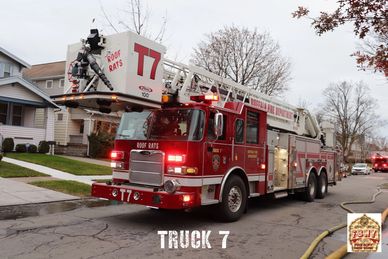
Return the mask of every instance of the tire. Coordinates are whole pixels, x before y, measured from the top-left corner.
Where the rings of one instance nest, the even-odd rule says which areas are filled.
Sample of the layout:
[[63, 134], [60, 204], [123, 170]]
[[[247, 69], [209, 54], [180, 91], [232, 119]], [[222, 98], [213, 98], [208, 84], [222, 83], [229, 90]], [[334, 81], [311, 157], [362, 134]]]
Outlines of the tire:
[[309, 202], [315, 201], [313, 200], [315, 199], [317, 192], [317, 181], [316, 177], [314, 173], [310, 173], [308, 180], [308, 183], [306, 188], [305, 189], [304, 195], [304, 199]]
[[320, 199], [323, 199], [326, 195], [328, 191], [328, 186], [327, 177], [325, 172], [322, 172], [319, 177], [318, 180], [318, 189], [317, 187], [316, 197]]
[[231, 222], [236, 221], [241, 217], [245, 210], [247, 203], [247, 193], [245, 185], [243, 181], [239, 176], [235, 175], [231, 175], [227, 180], [224, 187], [222, 195], [222, 202], [219, 204], [217, 216], [220, 220], [227, 222]]

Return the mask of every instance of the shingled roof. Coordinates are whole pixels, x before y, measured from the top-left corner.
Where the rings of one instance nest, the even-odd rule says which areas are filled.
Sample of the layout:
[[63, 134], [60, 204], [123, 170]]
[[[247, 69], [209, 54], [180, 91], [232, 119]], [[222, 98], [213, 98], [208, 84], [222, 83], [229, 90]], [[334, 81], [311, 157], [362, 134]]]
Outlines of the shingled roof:
[[66, 62], [64, 61], [59, 61], [55, 62], [47, 63], [34, 65], [29, 69], [24, 69], [23, 72], [23, 77], [27, 78], [31, 80], [43, 79], [60, 77], [64, 77], [65, 75], [65, 68]]

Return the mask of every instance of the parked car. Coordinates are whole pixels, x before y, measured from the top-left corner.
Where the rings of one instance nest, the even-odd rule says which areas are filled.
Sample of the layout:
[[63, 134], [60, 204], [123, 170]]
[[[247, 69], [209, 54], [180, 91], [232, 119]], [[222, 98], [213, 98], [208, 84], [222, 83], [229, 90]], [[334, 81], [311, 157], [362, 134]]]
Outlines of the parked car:
[[371, 168], [365, 163], [357, 163], [355, 164], [354, 164], [351, 171], [352, 175], [358, 174], [369, 175], [371, 171]]

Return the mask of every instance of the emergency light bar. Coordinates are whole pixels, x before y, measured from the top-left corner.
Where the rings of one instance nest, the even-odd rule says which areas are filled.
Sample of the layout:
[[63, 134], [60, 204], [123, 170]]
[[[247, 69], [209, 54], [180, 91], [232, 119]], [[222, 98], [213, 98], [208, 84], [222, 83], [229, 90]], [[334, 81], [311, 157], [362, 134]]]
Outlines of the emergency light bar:
[[214, 101], [218, 102], [219, 100], [219, 96], [217, 95], [201, 95], [197, 96], [191, 96], [190, 99], [192, 101], [199, 102], [203, 102], [210, 103]]

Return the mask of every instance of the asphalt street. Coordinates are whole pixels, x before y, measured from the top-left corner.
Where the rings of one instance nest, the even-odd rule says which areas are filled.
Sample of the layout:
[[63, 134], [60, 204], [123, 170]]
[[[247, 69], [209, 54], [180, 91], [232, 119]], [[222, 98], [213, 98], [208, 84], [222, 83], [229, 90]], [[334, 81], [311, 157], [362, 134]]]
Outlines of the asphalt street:
[[[354, 200], [369, 200], [379, 184], [388, 183], [388, 173], [374, 173], [369, 176], [352, 176], [345, 179], [336, 186], [329, 188], [329, 195], [324, 199], [309, 203], [289, 197], [277, 200], [258, 198], [250, 200], [248, 212], [236, 223], [220, 223], [209, 217], [212, 207], [195, 210], [189, 213], [185, 212], [156, 211], [145, 207], [134, 205], [121, 205], [92, 208], [82, 208], [70, 211], [36, 217], [0, 221], [0, 249], [2, 258], [145, 258], [300, 258], [313, 239], [323, 231], [346, 221], [346, 212], [338, 206], [339, 202]], [[210, 248], [190, 248], [168, 249], [169, 242], [165, 243], [165, 249], [161, 249], [161, 237], [157, 231], [175, 231], [173, 230], [208, 231]], [[345, 228], [324, 239], [314, 252], [311, 258], [323, 258], [346, 241]], [[377, 197], [376, 203], [349, 206], [357, 212], [380, 212], [388, 207], [388, 189]], [[223, 235], [219, 235], [219, 231], [231, 231], [226, 241], [226, 248], [222, 248]], [[346, 258], [366, 258], [369, 254], [350, 254]], [[382, 250], [388, 253], [388, 245], [384, 244]]]

